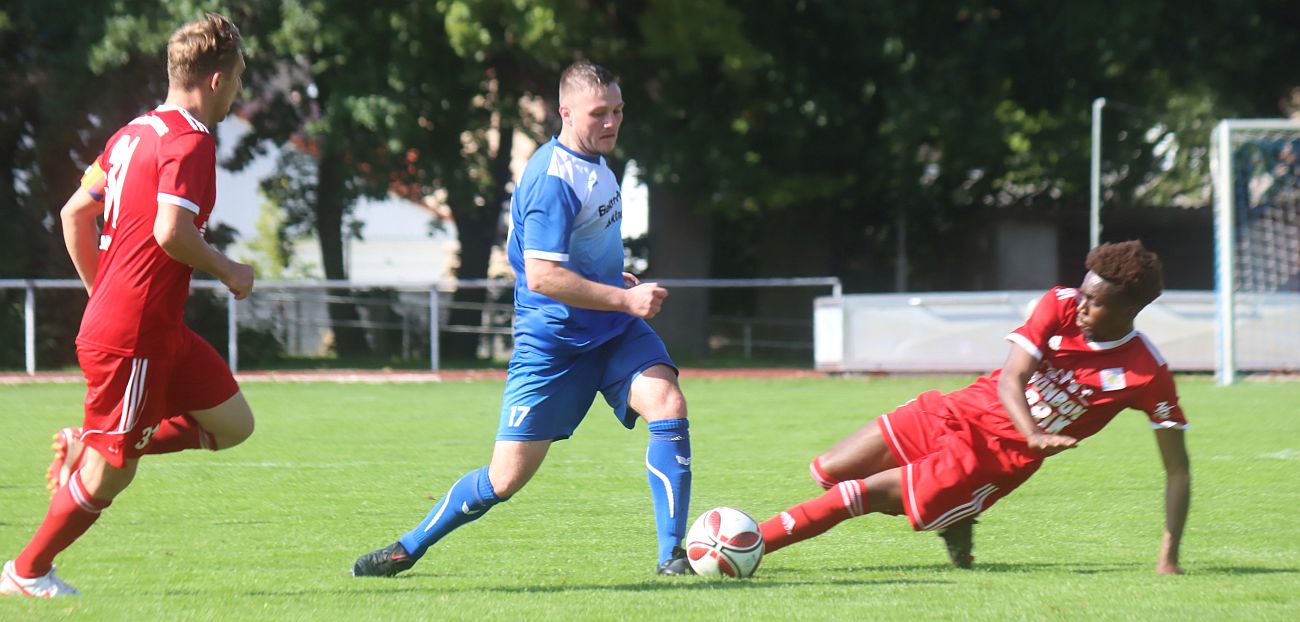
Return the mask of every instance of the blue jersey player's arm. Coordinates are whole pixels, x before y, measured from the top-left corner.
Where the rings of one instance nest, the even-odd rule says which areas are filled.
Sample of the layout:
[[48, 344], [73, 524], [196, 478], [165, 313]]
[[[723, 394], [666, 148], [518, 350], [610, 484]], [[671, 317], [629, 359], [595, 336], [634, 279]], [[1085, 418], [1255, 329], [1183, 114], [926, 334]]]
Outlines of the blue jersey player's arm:
[[628, 290], [590, 280], [564, 266], [569, 259], [569, 246], [573, 220], [581, 206], [571, 189], [555, 178], [546, 180], [542, 191], [523, 198], [522, 210], [525, 275], [529, 290], [570, 306], [595, 310], [624, 312], [643, 319], [650, 319], [659, 312], [668, 291], [654, 283], [636, 284]]
[[619, 311], [644, 319], [650, 319], [659, 312], [663, 300], [668, 294], [667, 290], [652, 282], [638, 284], [628, 290], [591, 281], [566, 268], [559, 262], [537, 258], [525, 258], [525, 264], [528, 286], [530, 290], [571, 306], [596, 310]]

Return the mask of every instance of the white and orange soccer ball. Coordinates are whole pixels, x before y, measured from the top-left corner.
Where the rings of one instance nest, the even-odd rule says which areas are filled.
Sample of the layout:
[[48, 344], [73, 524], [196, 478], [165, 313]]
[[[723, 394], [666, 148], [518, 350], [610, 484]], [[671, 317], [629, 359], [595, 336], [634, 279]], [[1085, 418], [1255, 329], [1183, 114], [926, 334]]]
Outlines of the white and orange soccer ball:
[[723, 506], [711, 509], [703, 513], [687, 531], [685, 547], [690, 565], [700, 576], [724, 576], [743, 578], [751, 576], [758, 567], [764, 552], [764, 541], [756, 521], [744, 512], [735, 508]]

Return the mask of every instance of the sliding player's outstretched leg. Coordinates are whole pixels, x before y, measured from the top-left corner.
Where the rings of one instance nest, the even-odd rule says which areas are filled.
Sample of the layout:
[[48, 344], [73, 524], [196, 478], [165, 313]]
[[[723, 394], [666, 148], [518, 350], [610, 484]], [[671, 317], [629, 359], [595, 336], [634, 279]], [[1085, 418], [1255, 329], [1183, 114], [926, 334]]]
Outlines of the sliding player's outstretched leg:
[[835, 485], [820, 496], [792, 507], [761, 523], [759, 527], [765, 542], [765, 554], [769, 554], [792, 544], [824, 533], [845, 520], [872, 512], [897, 515], [902, 513], [899, 469], [895, 468], [866, 478], [843, 481]]

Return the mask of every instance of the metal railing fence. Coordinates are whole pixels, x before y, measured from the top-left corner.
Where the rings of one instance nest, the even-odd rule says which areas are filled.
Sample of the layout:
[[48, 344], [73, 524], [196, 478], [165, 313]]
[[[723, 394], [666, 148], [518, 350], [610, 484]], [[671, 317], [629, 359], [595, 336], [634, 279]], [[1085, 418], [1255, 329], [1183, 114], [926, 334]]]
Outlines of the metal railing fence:
[[[407, 358], [416, 349], [415, 336], [426, 332], [431, 371], [439, 371], [440, 333], [474, 334], [504, 338], [512, 334], [509, 321], [513, 316], [513, 306], [508, 299], [514, 284], [512, 280], [484, 279], [414, 283], [406, 282], [361, 282], [337, 280], [307, 281], [258, 281], [252, 297], [237, 302], [218, 280], [193, 280], [190, 287], [196, 291], [225, 292], [227, 359], [233, 371], [240, 369], [240, 325], [265, 324], [282, 346], [304, 350], [303, 328], [352, 328], [400, 331], [400, 349]], [[712, 325], [721, 326], [711, 338], [711, 346], [738, 348], [746, 359], [757, 349], [812, 351], [811, 308], [807, 320], [780, 320], [729, 316], [709, 319]], [[37, 371], [37, 328], [39, 315], [37, 292], [43, 290], [82, 290], [84, 285], [78, 279], [0, 279], [0, 290], [23, 290], [23, 334], [24, 368], [29, 375]], [[657, 279], [666, 288], [830, 288], [832, 296], [842, 296], [842, 285], [837, 277], [809, 277], [799, 278], [715, 279]], [[371, 306], [397, 305], [406, 312], [396, 313], [398, 319], [361, 318], [357, 320], [330, 320], [321, 309], [335, 303]], [[458, 289], [484, 289], [494, 293], [506, 292], [506, 302], [453, 302], [450, 297]], [[452, 308], [480, 311], [483, 319], [479, 325], [449, 324], [446, 318]], [[365, 294], [341, 297], [330, 292], [341, 289], [391, 292], [396, 298]], [[781, 338], [755, 337], [755, 328], [783, 334]], [[307, 298], [315, 308], [315, 318], [301, 308]]]

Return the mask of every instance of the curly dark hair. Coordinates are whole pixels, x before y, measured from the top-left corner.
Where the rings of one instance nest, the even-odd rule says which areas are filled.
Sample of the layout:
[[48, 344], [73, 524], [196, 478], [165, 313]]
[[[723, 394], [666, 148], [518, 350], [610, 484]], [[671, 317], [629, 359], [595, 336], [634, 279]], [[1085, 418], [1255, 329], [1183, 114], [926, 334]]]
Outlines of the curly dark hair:
[[1163, 286], [1162, 265], [1157, 255], [1146, 249], [1138, 239], [1124, 242], [1103, 244], [1095, 248], [1088, 254], [1085, 264], [1087, 269], [1120, 288], [1122, 297], [1133, 304], [1144, 306], [1155, 300], [1162, 292]]

